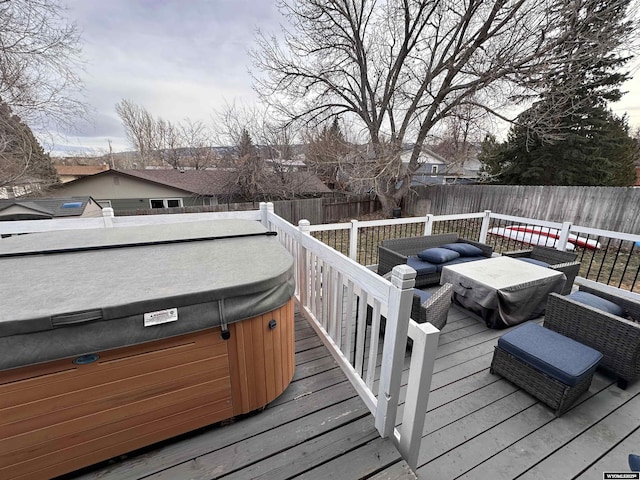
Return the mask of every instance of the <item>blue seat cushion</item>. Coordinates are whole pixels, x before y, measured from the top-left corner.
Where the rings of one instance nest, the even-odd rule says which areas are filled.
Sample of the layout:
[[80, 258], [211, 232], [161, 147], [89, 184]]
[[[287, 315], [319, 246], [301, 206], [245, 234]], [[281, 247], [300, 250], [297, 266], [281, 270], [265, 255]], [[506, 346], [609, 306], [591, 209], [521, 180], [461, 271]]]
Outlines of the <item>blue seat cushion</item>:
[[517, 259], [525, 262], [543, 267], [547, 268], [551, 265], [548, 263], [543, 261], [525, 257], [518, 257]]
[[426, 275], [438, 272], [437, 271], [436, 265], [430, 263], [422, 260], [416, 256], [411, 256], [407, 258], [407, 264], [416, 270], [417, 275]]
[[444, 264], [438, 264], [437, 267], [438, 272], [442, 271], [443, 267], [447, 266], [461, 263], [465, 263], [480, 260], [485, 260], [488, 258], [480, 254], [480, 256], [466, 257], [462, 257], [462, 256], [454, 259]]
[[630, 470], [634, 472], [640, 472], [640, 455], [633, 454], [629, 454], [628, 460], [629, 464]]
[[414, 296], [418, 296], [420, 299], [420, 303], [421, 305], [431, 297], [432, 295], [431, 293], [418, 289], [414, 288], [414, 293], [413, 291]]
[[625, 312], [624, 308], [608, 300], [587, 292], [581, 291], [577, 291], [570, 294], [566, 297], [572, 300], [606, 312], [610, 314], [623, 317], [625, 316]]
[[456, 258], [460, 257], [460, 253], [444, 248], [436, 247], [423, 250], [416, 255], [423, 260], [429, 262], [433, 264], [438, 264], [445, 263]]
[[455, 243], [451, 243], [440, 246], [443, 248], [448, 249], [459, 253], [461, 257], [472, 257], [476, 256], [483, 255], [483, 251], [479, 248], [474, 245], [462, 242]]
[[599, 351], [532, 322], [528, 322], [503, 335], [498, 341], [498, 347], [538, 370], [568, 386], [574, 386], [586, 376], [590, 376], [603, 356]]

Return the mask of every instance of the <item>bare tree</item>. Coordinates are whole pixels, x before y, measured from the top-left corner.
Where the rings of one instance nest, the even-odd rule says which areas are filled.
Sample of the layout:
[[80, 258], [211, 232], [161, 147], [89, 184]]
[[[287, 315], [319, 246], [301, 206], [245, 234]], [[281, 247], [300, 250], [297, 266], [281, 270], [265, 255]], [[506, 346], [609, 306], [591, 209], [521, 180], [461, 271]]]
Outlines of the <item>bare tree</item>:
[[64, 9], [57, 0], [0, 0], [0, 186], [21, 188], [21, 193], [34, 193], [59, 180], [50, 160], [34, 136], [31, 128], [42, 130], [54, 127], [69, 126], [85, 114], [85, 104], [76, 96], [82, 88], [79, 72], [81, 67], [78, 30], [75, 25], [68, 23]]
[[211, 145], [212, 138], [209, 129], [200, 121], [193, 121], [188, 118], [181, 122], [176, 123], [154, 116], [144, 107], [126, 99], [116, 104], [116, 111], [122, 121], [127, 137], [139, 156], [140, 162], [143, 167], [153, 164], [169, 166], [175, 169], [187, 168], [203, 169], [214, 165], [217, 161], [217, 157]]
[[85, 110], [85, 105], [76, 97], [82, 86], [79, 74], [81, 67], [78, 28], [67, 21], [64, 8], [58, 0], [1, 0], [0, 5], [0, 97], [29, 125], [43, 127], [53, 124], [72, 124]]
[[151, 156], [158, 143], [157, 135], [156, 122], [150, 113], [143, 107], [134, 103], [128, 99], [124, 99], [115, 106], [116, 112], [120, 118], [123, 124], [127, 138], [139, 155], [142, 166], [146, 166], [151, 160]]
[[219, 159], [213, 147], [211, 128], [201, 121], [193, 121], [188, 118], [179, 124], [181, 138], [184, 146], [183, 162], [185, 165], [195, 169], [205, 169], [217, 165]]
[[223, 109], [216, 111], [213, 119], [216, 143], [220, 146], [227, 146], [222, 165], [229, 173], [227, 187], [230, 196], [244, 201], [256, 201], [294, 198], [302, 192], [306, 191], [305, 186], [310, 180], [310, 174], [296, 171], [292, 164], [294, 150], [292, 129], [278, 121], [268, 109], [237, 103], [226, 104]]
[[[595, 63], [599, 57], [618, 51], [631, 35], [629, 25], [600, 21], [603, 17], [615, 18], [619, 9], [627, 9], [629, 0], [612, 0], [594, 5], [595, 0], [470, 0], [465, 2], [424, 0], [389, 2], [362, 0], [292, 0], [279, 2], [279, 7], [290, 23], [279, 40], [258, 34], [259, 47], [253, 54], [255, 65], [264, 75], [255, 75], [256, 87], [263, 99], [293, 122], [320, 124], [337, 115], [354, 118], [359, 122], [372, 149], [372, 158], [366, 158], [368, 175], [375, 180], [375, 188], [385, 209], [389, 211], [399, 203], [408, 190], [424, 142], [435, 127], [462, 105], [470, 104], [512, 121], [500, 108], [518, 102], [531, 101], [531, 96], [543, 89], [555, 64], [570, 61], [575, 65]], [[414, 142], [408, 169], [403, 169], [398, 159], [404, 142]], [[559, 108], [545, 113], [552, 115], [564, 114], [573, 107], [561, 101], [567, 96], [559, 92]], [[590, 49], [574, 49], [571, 57], [567, 59], [567, 43], [589, 42]], [[566, 93], [576, 86], [569, 81], [563, 87]], [[549, 118], [537, 118], [537, 124], [543, 127]]]

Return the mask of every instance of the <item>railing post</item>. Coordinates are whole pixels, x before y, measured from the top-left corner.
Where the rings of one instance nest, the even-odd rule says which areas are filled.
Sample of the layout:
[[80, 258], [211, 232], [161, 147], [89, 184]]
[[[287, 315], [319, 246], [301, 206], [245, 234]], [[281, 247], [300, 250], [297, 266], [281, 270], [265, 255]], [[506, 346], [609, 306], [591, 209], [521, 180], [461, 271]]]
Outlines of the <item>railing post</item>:
[[265, 202], [261, 202], [259, 203], [259, 207], [261, 218], [261, 224], [266, 228], [268, 228], [267, 209], [267, 203]]
[[102, 209], [102, 213], [104, 225], [105, 228], [109, 228], [113, 227], [114, 210], [110, 207], [106, 207]]
[[491, 211], [489, 210], [485, 210], [484, 212], [484, 216], [482, 222], [480, 234], [478, 241], [481, 243], [486, 243], [486, 240], [490, 224], [490, 219]]
[[424, 235], [427, 236], [432, 234], [433, 218], [433, 214], [427, 214], [426, 217], [425, 222], [425, 226]]
[[433, 371], [435, 363], [440, 331], [430, 323], [418, 324], [412, 321], [409, 326], [410, 336], [413, 340], [413, 344], [402, 423], [400, 427], [400, 437], [398, 447], [401, 454], [412, 469], [416, 470], [424, 423], [427, 409]]
[[409, 320], [416, 274], [414, 269], [406, 265], [397, 265], [392, 271], [387, 317], [382, 355], [382, 360], [375, 421], [376, 428], [382, 437], [388, 437], [394, 431], [407, 338]]
[[310, 222], [304, 218], [298, 222], [298, 234], [297, 257], [298, 279], [299, 302], [302, 307], [306, 307], [307, 305], [308, 292], [307, 291], [309, 285], [307, 261], [306, 249], [303, 245], [303, 235], [310, 235]]
[[562, 228], [556, 247], [557, 250], [566, 251], [566, 246], [568, 242], [570, 231], [572, 224], [571, 222], [563, 222]]
[[351, 224], [349, 242], [349, 257], [357, 262], [358, 246], [358, 220], [351, 220]]

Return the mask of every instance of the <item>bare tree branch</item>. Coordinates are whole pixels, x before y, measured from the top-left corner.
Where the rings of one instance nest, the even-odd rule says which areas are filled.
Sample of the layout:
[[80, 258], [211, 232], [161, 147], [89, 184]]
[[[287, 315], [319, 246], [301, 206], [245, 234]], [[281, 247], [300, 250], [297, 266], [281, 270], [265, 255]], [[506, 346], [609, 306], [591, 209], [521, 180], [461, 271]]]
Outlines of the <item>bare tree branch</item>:
[[[258, 47], [252, 54], [255, 67], [262, 73], [254, 76], [255, 86], [262, 99], [293, 124], [311, 127], [323, 124], [339, 113], [349, 121], [356, 119], [367, 133], [376, 160], [363, 162], [376, 169], [366, 177], [375, 179], [375, 188], [387, 209], [396, 205], [407, 192], [423, 144], [434, 128], [465, 104], [479, 104], [486, 112], [509, 116], [496, 107], [500, 103], [523, 107], [544, 90], [558, 65], [591, 64], [602, 56], [620, 53], [624, 45], [632, 40], [633, 31], [626, 23], [600, 21], [602, 16], [613, 19], [628, 7], [629, 0], [612, 0], [594, 5], [595, 0], [408, 0], [402, 2], [365, 0], [282, 0], [278, 6], [291, 25], [283, 30], [281, 40], [258, 33]], [[558, 96], [557, 108], [542, 112], [531, 126], [543, 132], [553, 116], [568, 114], [575, 106], [564, 100], [578, 85], [567, 77]], [[414, 144], [408, 169], [399, 168], [399, 152], [407, 141]], [[495, 91], [507, 91], [510, 97], [495, 101]]]

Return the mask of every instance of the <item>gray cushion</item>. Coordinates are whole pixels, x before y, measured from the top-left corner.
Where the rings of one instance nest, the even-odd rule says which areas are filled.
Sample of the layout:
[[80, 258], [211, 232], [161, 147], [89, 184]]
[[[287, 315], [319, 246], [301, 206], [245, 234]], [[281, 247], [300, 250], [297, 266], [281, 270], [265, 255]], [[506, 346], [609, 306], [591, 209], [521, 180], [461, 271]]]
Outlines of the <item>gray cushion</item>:
[[425, 261], [429, 262], [433, 264], [439, 264], [444, 263], [459, 257], [460, 255], [459, 253], [449, 249], [436, 247], [437, 248], [430, 248], [422, 251], [417, 254], [419, 258]]
[[525, 257], [517, 257], [517, 259], [525, 262], [547, 268], [551, 265], [543, 261]]
[[586, 376], [591, 374], [603, 356], [599, 351], [532, 322], [528, 322], [503, 335], [498, 341], [498, 347], [538, 370], [568, 386], [574, 386]]
[[436, 266], [428, 262], [422, 260], [416, 256], [410, 256], [407, 260], [407, 264], [416, 270], [417, 275], [426, 275], [436, 273], [437, 269]]
[[476, 256], [483, 255], [483, 251], [479, 248], [474, 245], [462, 242], [458, 242], [456, 243], [452, 243], [446, 244], [441, 246], [441, 248], [445, 248], [459, 253], [463, 257], [471, 257]]
[[577, 291], [565, 297], [580, 303], [581, 303], [617, 316], [625, 317], [625, 309], [613, 302], [590, 293], [581, 291]]

